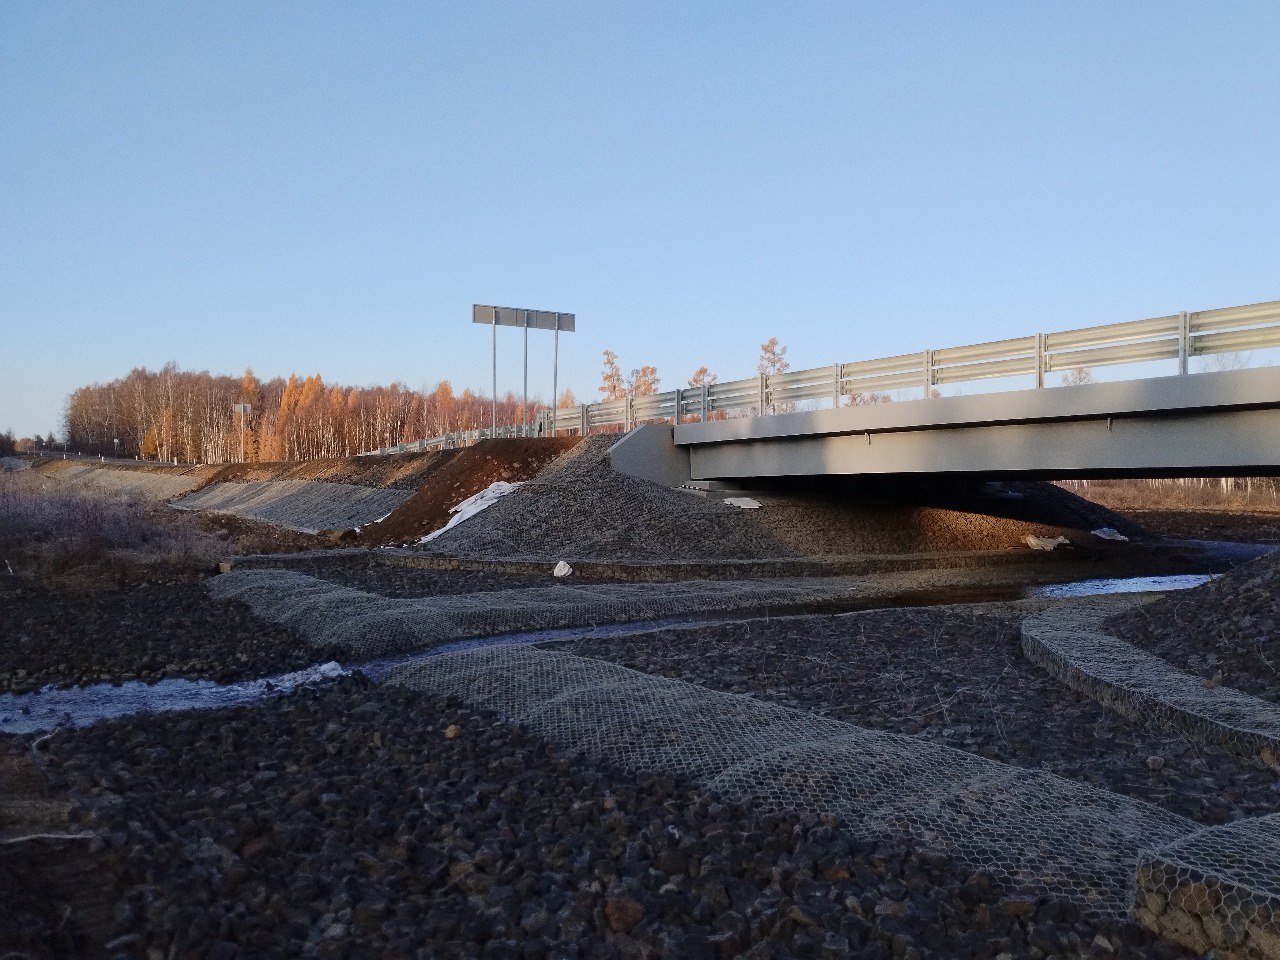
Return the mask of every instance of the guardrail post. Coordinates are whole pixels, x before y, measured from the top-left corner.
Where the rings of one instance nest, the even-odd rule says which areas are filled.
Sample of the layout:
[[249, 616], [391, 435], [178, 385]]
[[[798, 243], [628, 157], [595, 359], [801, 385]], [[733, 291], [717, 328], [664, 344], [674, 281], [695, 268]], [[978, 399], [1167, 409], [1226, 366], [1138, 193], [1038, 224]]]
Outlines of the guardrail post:
[[761, 372], [758, 376], [758, 416], [764, 416], [767, 396], [767, 375]]
[[588, 432], [588, 407], [584, 404], [579, 405], [580, 437], [586, 437]]
[[836, 363], [833, 368], [834, 372], [833, 383], [833, 409], [840, 409], [842, 402], [842, 364]]
[[681, 388], [677, 387], [674, 392], [675, 397], [675, 401], [673, 421], [673, 425], [679, 425], [681, 421], [681, 397], [682, 393]]
[[1044, 388], [1045, 366], [1045, 335], [1037, 332], [1035, 344], [1035, 384], [1036, 388]]
[[701, 422], [708, 422], [709, 416], [709, 385], [704, 382], [701, 387]]
[[934, 353], [932, 349], [928, 349], [923, 352], [924, 381], [923, 384], [923, 397], [927, 399], [931, 397], [932, 389], [934, 382]]
[[632, 428], [633, 406], [633, 397], [627, 396], [624, 401], [625, 415], [625, 429], [628, 433]]
[[1190, 334], [1190, 314], [1186, 311], [1182, 311], [1179, 316], [1178, 352], [1179, 374], [1184, 375], [1188, 373], [1189, 361], [1191, 351]]

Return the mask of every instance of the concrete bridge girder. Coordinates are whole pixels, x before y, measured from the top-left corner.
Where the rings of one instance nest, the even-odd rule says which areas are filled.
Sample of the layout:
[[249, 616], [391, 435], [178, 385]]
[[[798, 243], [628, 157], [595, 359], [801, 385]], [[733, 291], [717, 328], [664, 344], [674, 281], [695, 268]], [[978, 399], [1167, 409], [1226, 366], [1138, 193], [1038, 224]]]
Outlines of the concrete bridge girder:
[[1193, 476], [1280, 473], [1280, 368], [1266, 368], [923, 400], [671, 426], [652, 424], [614, 448], [615, 468], [672, 485], [681, 477], [702, 481], [794, 476], [959, 474], [980, 477]]

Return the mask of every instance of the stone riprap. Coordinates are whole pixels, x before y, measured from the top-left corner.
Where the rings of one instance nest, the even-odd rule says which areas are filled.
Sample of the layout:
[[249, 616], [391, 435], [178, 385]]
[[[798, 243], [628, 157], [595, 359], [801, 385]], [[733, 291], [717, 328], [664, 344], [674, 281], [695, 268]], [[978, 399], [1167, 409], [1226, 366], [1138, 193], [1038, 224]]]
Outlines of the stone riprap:
[[1280, 550], [1238, 565], [1220, 577], [1191, 590], [1172, 593], [1119, 615], [1105, 625], [1107, 632], [1131, 642], [1189, 672], [1222, 679], [1223, 684], [1280, 705]]
[[1027, 619], [1021, 627], [1021, 645], [1025, 655], [1065, 683], [1132, 719], [1166, 725], [1245, 757], [1257, 758], [1275, 767], [1280, 753], [1280, 707], [1225, 685], [1214, 685], [1180, 670], [1160, 658], [1106, 633], [1100, 623], [1116, 609], [1111, 603], [1060, 605]]
[[90, 464], [74, 464], [55, 471], [45, 471], [44, 475], [63, 481], [103, 491], [115, 491], [132, 494], [159, 501], [181, 496], [198, 488], [205, 480], [203, 476], [180, 473], [163, 473], [95, 466]]
[[1160, 808], [1039, 771], [1020, 769], [911, 737], [871, 730], [758, 700], [639, 672], [603, 661], [521, 646], [447, 653], [406, 666], [389, 675], [389, 683], [457, 699], [520, 726], [554, 746], [633, 771], [672, 773], [749, 809], [835, 817], [857, 836], [904, 836], [993, 879], [1002, 889], [1066, 899], [1094, 916], [1117, 918], [1129, 915], [1133, 899], [1133, 872], [1143, 850], [1166, 844], [1197, 829], [1197, 824]]
[[260, 569], [234, 571], [209, 580], [209, 590], [217, 599], [242, 601], [263, 618], [294, 628], [314, 643], [339, 645], [359, 657], [378, 657], [436, 646], [447, 642], [510, 633], [652, 620], [668, 617], [729, 612], [757, 613], [795, 609], [813, 604], [852, 601], [872, 596], [885, 587], [859, 578], [781, 578], [759, 581], [690, 581], [678, 583], [602, 583], [524, 588], [445, 596], [385, 597], [288, 570]]
[[[104, 840], [76, 846], [41, 843], [6, 847], [6, 862], [25, 869], [0, 870], [0, 942], [17, 956], [312, 958], [648, 958], [743, 957], [749, 960], [953, 960], [959, 956], [1173, 958], [1135, 923], [1091, 922], [1062, 901], [1003, 897], [989, 878], [903, 839], [857, 840], [828, 818], [780, 816], [730, 804], [668, 774], [641, 775], [572, 757], [493, 716], [449, 700], [349, 677], [327, 687], [270, 700], [253, 709], [140, 715], [58, 734], [34, 746], [16, 737], [0, 760], [28, 762], [33, 796], [46, 782], [26, 759], [33, 751], [69, 799], [49, 828], [97, 833]], [[67, 867], [83, 872], [85, 899], [102, 905], [101, 933], [83, 946], [84, 910], [68, 916]]]
[[260, 481], [244, 483], [214, 483], [172, 504], [176, 509], [222, 513], [265, 522], [306, 533], [316, 533], [323, 530], [345, 530], [363, 526], [381, 519], [389, 514], [413, 495], [413, 491], [306, 480]]
[[1136, 915], [1140, 923], [1155, 933], [1204, 955], [1210, 951], [1220, 960], [1280, 960], [1280, 814], [1205, 829], [1146, 853], [1138, 871], [1139, 894]]

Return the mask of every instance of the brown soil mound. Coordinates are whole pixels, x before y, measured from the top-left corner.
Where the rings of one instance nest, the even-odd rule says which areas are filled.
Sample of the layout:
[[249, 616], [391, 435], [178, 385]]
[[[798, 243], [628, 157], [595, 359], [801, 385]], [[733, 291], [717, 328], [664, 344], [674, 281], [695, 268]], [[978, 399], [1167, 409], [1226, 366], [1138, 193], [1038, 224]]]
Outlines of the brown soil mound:
[[384, 520], [365, 528], [357, 541], [362, 545], [371, 546], [412, 542], [448, 523], [450, 509], [499, 480], [511, 482], [528, 481], [541, 472], [545, 466], [579, 443], [578, 437], [521, 439], [485, 440], [467, 449], [445, 452], [448, 458], [441, 462], [414, 496]]
[[343, 541], [341, 534], [330, 533], [310, 534], [292, 530], [265, 522], [224, 514], [208, 512], [192, 512], [193, 516], [201, 530], [224, 537], [233, 545], [233, 552], [237, 554], [258, 554], [287, 553], [328, 548]]

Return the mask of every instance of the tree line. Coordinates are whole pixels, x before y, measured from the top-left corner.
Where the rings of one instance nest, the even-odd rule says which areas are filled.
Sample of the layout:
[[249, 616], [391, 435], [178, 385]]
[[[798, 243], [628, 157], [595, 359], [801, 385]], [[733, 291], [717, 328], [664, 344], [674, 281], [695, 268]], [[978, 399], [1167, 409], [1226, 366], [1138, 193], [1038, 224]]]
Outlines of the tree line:
[[[456, 394], [447, 379], [429, 390], [414, 390], [401, 383], [367, 388], [327, 384], [320, 375], [259, 380], [250, 369], [239, 377], [184, 370], [172, 362], [157, 371], [137, 367], [124, 377], [75, 389], [66, 402], [61, 440], [53, 436], [17, 439], [0, 434], [0, 451], [66, 449], [87, 454], [188, 463], [252, 462], [347, 457], [373, 449], [490, 425], [491, 399], [466, 389]], [[604, 399], [651, 394], [658, 390], [659, 378], [655, 366], [645, 364], [624, 376], [612, 351], [606, 351], [601, 392]], [[496, 402], [499, 426], [518, 424], [525, 414], [520, 399], [510, 390]], [[776, 373], [786, 369], [785, 349], [774, 339], [762, 346], [761, 365]], [[689, 379], [689, 386], [715, 383], [718, 379], [703, 365]], [[579, 403], [571, 390], [564, 390], [556, 405], [569, 408]], [[526, 419], [532, 422], [541, 403], [531, 399]]]
[[[61, 439], [0, 437], [0, 451], [65, 449], [88, 454], [188, 463], [254, 462], [344, 457], [386, 446], [490, 425], [490, 398], [466, 389], [456, 394], [447, 379], [429, 390], [414, 390], [401, 383], [368, 388], [327, 384], [320, 375], [259, 380], [250, 369], [239, 377], [184, 370], [172, 362], [157, 371], [137, 367], [124, 377], [75, 389], [66, 402]], [[605, 350], [599, 395], [605, 400], [656, 394], [661, 381], [656, 366], [645, 364], [623, 374], [615, 351]], [[774, 337], [761, 345], [757, 371], [770, 374], [789, 370], [785, 347]], [[498, 425], [518, 424], [524, 415], [519, 397], [509, 391], [497, 400]], [[703, 364], [687, 378], [690, 387], [716, 384], [718, 377]], [[574, 407], [579, 403], [570, 389], [557, 398], [558, 407]], [[526, 418], [532, 422], [541, 403], [532, 400]]]
[[[166, 461], [210, 463], [294, 460], [352, 456], [375, 448], [490, 425], [491, 399], [466, 389], [456, 394], [447, 380], [428, 390], [414, 390], [401, 383], [371, 387], [352, 387], [326, 383], [320, 375], [259, 380], [249, 369], [240, 377], [181, 370], [173, 362], [156, 371], [139, 368], [109, 383], [84, 386], [72, 392], [66, 404], [63, 436], [71, 451]], [[497, 399], [499, 425], [518, 424], [522, 415], [520, 399], [510, 392]], [[248, 405], [248, 414], [236, 412], [240, 405]], [[530, 401], [529, 420], [538, 406]]]

